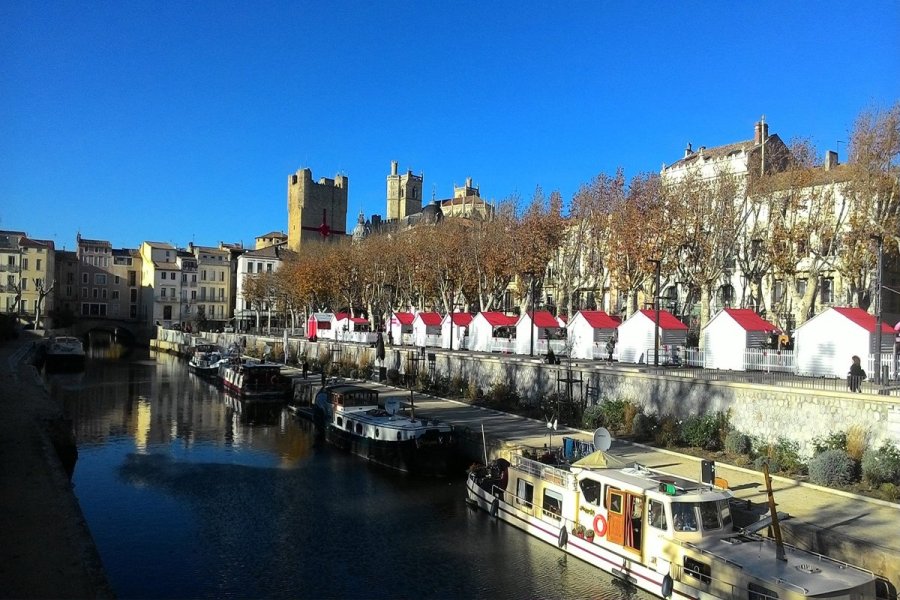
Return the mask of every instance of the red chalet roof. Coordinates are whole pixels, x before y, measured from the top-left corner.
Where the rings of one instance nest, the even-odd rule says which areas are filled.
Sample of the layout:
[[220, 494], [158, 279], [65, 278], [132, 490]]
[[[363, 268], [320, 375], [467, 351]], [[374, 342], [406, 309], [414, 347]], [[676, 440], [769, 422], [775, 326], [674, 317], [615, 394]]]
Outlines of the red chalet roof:
[[747, 331], [773, 331], [778, 328], [764, 319], [751, 309], [742, 309], [726, 308], [725, 311], [737, 324]]
[[439, 326], [441, 323], [441, 317], [438, 313], [434, 312], [418, 312], [417, 317], [421, 319], [426, 326]]
[[414, 318], [414, 314], [407, 312], [395, 312], [394, 317], [403, 325], [412, 325]]
[[503, 313], [492, 311], [487, 311], [480, 313], [492, 327], [507, 326], [514, 326], [518, 320], [514, 317], [505, 315]]
[[582, 310], [580, 313], [591, 327], [597, 329], [614, 329], [618, 327], [621, 322], [612, 317], [603, 311], [594, 311]]
[[[664, 310], [659, 311], [660, 318], [659, 327], [664, 330], [686, 330], [689, 328], [669, 312]], [[655, 316], [656, 312], [655, 309], [644, 309], [640, 311], [651, 320], [654, 324], [656, 320]]]
[[[844, 316], [852, 322], [858, 325], [870, 333], [876, 333], [876, 317], [860, 308], [842, 307], [834, 307], [833, 310]], [[889, 324], [882, 322], [882, 333], [892, 333], [892, 329]]]
[[364, 318], [358, 317], [354, 317], [350, 319], [351, 322], [360, 324], [364, 323], [368, 323], [368, 320]]
[[341, 312], [339, 313], [335, 313], [334, 316], [334, 320], [338, 321], [346, 319], [350, 318], [349, 317], [349, 313]]
[[451, 313], [451, 318], [454, 325], [459, 326], [468, 326], [471, 322], [473, 318], [472, 314], [465, 312]]
[[548, 311], [536, 311], [532, 313], [530, 311], [527, 313], [530, 317], [533, 314], [533, 321], [535, 326], [539, 328], [559, 328], [560, 324], [552, 314]]

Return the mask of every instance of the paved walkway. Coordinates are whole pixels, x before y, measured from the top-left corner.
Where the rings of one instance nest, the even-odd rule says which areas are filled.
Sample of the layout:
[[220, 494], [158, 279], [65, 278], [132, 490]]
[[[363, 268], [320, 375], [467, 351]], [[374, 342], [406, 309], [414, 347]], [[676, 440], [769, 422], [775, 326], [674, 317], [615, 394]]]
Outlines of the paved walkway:
[[112, 597], [91, 537], [65, 471], [50, 442], [49, 427], [62, 416], [62, 408], [50, 401], [33, 366], [18, 364], [38, 336], [26, 331], [16, 340], [0, 345], [0, 480], [0, 598], [101, 598]]
[[[896, 589], [900, 587], [900, 504], [880, 501], [774, 476], [773, 489], [779, 513], [786, 512], [791, 516], [781, 526], [785, 542], [822, 553], [837, 559], [866, 568], [887, 579]], [[484, 427], [485, 436], [490, 440], [501, 440], [511, 449], [518, 447], [540, 448], [551, 442], [545, 422], [473, 406], [461, 402], [417, 394], [414, 401], [417, 412], [478, 432]], [[700, 458], [637, 444], [615, 441], [609, 452], [630, 463], [636, 462], [653, 469], [696, 480], [700, 478]], [[753, 511], [761, 515], [767, 512], [767, 499], [762, 473], [717, 462], [716, 475], [725, 479], [736, 497], [751, 502]], [[592, 442], [592, 432], [563, 428], [553, 433], [552, 447], [561, 446], [563, 436]], [[383, 395], [396, 395], [405, 401], [409, 401], [409, 391], [375, 384], [365, 384], [378, 388]]]

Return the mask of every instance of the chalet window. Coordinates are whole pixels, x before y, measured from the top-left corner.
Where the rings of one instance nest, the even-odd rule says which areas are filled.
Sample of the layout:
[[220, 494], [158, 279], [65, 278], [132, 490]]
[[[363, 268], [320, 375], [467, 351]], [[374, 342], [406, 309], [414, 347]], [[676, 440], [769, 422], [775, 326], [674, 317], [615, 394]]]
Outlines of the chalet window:
[[707, 584], [711, 583], [711, 570], [710, 565], [696, 560], [690, 557], [686, 556], [684, 558], [684, 573], [690, 577], [697, 579], [702, 583]]
[[778, 593], [753, 583], [749, 583], [748, 588], [748, 596], [749, 600], [774, 600], [778, 598]]

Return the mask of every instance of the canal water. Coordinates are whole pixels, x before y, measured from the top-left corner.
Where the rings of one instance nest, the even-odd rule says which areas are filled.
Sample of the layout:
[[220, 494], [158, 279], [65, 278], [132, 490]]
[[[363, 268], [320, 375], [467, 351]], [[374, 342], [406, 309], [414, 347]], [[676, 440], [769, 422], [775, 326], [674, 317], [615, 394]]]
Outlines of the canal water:
[[650, 598], [550, 546], [468, 507], [464, 501], [464, 476], [445, 480], [418, 479], [374, 467], [318, 441], [310, 424], [285, 412], [248, 416], [229, 396], [187, 371], [185, 361], [167, 354], [131, 355], [114, 346], [91, 350], [84, 373], [47, 375], [51, 393], [63, 401], [77, 433], [79, 455], [73, 479], [74, 488], [116, 596], [127, 598]]

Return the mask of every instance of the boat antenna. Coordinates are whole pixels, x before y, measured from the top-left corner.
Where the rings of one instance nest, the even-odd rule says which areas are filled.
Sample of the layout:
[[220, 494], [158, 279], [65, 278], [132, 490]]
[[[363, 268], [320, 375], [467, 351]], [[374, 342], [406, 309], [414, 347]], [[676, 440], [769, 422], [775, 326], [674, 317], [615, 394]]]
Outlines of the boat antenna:
[[767, 461], [763, 465], [763, 470], [765, 481], [772, 528], [776, 546], [776, 559], [782, 561], [786, 561], [783, 542], [771, 482]]

